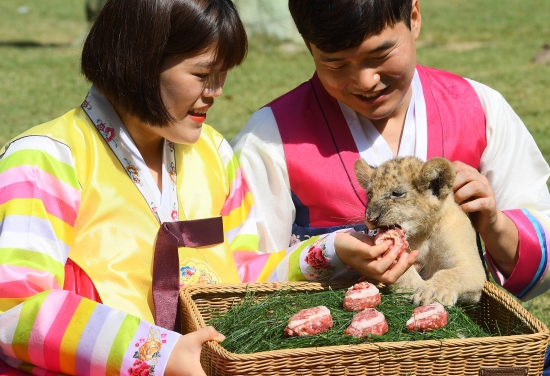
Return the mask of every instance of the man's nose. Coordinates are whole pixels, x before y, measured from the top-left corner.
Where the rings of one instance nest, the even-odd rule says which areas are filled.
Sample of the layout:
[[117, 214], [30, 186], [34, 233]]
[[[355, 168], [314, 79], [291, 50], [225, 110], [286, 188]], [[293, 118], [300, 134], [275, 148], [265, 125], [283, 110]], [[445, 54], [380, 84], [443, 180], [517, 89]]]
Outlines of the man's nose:
[[374, 69], [370, 68], [363, 68], [358, 71], [356, 81], [357, 88], [363, 91], [369, 91], [375, 88], [380, 81], [380, 76]]

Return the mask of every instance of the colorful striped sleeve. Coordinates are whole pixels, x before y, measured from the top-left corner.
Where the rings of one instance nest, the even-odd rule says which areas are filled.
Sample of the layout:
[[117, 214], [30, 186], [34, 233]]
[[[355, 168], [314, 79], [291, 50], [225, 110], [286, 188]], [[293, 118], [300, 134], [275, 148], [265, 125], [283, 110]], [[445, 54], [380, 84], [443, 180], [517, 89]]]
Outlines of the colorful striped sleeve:
[[242, 174], [242, 171], [234, 154], [228, 142], [224, 138], [218, 150], [224, 164], [230, 187], [229, 194], [223, 207], [221, 213], [223, 220], [225, 234], [230, 247], [233, 252], [248, 251], [258, 251], [258, 233], [255, 221], [254, 212], [254, 202]]
[[488, 253], [485, 256], [491, 272], [496, 281], [520, 300], [527, 301], [549, 290], [550, 286], [549, 261], [550, 221], [548, 217], [542, 213], [538, 211], [530, 209], [516, 209], [503, 211], [514, 223], [518, 229], [519, 241], [518, 247], [519, 257], [518, 261], [511, 275], [506, 279], [496, 267]]
[[74, 223], [80, 209], [80, 187], [69, 147], [47, 137], [31, 136], [12, 142], [0, 158], [0, 371], [10, 374], [6, 369], [14, 369], [39, 375], [59, 374], [102, 375], [114, 375], [146, 369], [162, 374], [169, 355], [180, 335], [159, 328], [135, 317], [61, 289], [64, 283], [64, 268], [72, 242]]
[[316, 280], [337, 277], [349, 272], [348, 268], [341, 263], [334, 250], [334, 234], [312, 237], [304, 241], [290, 246], [286, 249], [277, 252], [266, 254], [259, 252], [259, 235], [254, 214], [254, 201], [244, 178], [237, 160], [229, 144], [224, 139], [218, 148], [225, 166], [230, 186], [230, 192], [221, 213], [224, 221], [224, 231], [238, 269], [241, 282], [290, 281]]

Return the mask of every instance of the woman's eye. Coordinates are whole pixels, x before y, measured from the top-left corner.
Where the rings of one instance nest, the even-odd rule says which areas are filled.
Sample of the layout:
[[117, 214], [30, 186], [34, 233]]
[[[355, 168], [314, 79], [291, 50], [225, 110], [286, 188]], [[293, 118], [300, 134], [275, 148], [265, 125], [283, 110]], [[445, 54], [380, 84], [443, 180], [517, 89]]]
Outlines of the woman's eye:
[[193, 74], [197, 77], [201, 79], [206, 79], [208, 76], [208, 74], [200, 74], [196, 73], [198, 74]]

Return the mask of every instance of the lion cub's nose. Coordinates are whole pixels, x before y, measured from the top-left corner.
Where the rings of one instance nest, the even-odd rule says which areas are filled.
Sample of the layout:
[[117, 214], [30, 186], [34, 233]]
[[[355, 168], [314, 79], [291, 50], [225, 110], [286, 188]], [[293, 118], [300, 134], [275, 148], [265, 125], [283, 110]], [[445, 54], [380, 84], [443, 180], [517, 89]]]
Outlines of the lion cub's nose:
[[375, 214], [367, 210], [366, 217], [367, 221], [374, 223], [377, 222], [380, 217], [380, 214]]

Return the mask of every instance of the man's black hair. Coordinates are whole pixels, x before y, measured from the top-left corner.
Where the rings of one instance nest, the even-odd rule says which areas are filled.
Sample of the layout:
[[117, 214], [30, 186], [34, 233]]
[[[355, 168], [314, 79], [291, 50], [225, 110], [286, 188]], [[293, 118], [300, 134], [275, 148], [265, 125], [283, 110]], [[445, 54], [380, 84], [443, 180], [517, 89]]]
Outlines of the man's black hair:
[[366, 37], [380, 34], [387, 26], [392, 27], [400, 22], [404, 22], [409, 29], [411, 29], [410, 17], [411, 18], [413, 0], [289, 0], [289, 8], [298, 30], [306, 42], [313, 44], [323, 52], [332, 53], [360, 45]]

